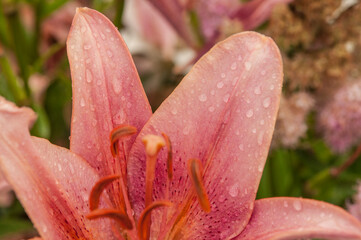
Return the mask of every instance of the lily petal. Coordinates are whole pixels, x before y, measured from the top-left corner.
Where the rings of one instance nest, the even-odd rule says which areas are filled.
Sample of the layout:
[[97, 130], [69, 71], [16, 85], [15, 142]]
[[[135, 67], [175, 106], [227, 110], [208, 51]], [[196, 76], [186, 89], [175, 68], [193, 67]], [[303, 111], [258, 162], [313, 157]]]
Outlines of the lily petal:
[[173, 178], [167, 190], [167, 149], [163, 149], [158, 157], [153, 195], [155, 200], [169, 199], [174, 205], [173, 210], [179, 212], [190, 197], [191, 182], [187, 174], [186, 165], [188, 159], [193, 158], [201, 159], [204, 170], [203, 182], [211, 203], [211, 213], [205, 214], [194, 197], [187, 218], [187, 222], [182, 233], [184, 239], [203, 239], [208, 236], [214, 239], [226, 239], [239, 234], [248, 222], [253, 208], [253, 203], [268, 151], [278, 108], [283, 75], [281, 58], [277, 47], [271, 39], [257, 33], [245, 32], [233, 36], [213, 47], [210, 52], [200, 59], [171, 95], [161, 105], [142, 130], [132, 148], [128, 164], [130, 196], [137, 218], [144, 207], [144, 182], [145, 164], [145, 155], [141, 140], [144, 135], [166, 133], [172, 142], [173, 156]]
[[[116, 27], [102, 14], [94, 10], [86, 8], [78, 8], [74, 19], [67, 43], [67, 48], [73, 83], [73, 108], [70, 149], [81, 156], [103, 176], [114, 174], [119, 174], [119, 170], [116, 166], [115, 161], [111, 154], [109, 137], [111, 130], [122, 124], [131, 125], [140, 130], [152, 114], [149, 104], [130, 54]], [[125, 160], [137, 134], [119, 141], [121, 152], [121, 162]]]
[[295, 198], [288, 198], [272, 198], [257, 200], [255, 206], [250, 222], [245, 229], [236, 239], [248, 240], [255, 239], [259, 240], [282, 239], [320, 238], [335, 239], [361, 239], [361, 223], [341, 208], [324, 202], [314, 200]]
[[0, 168], [7, 180], [13, 188], [29, 216], [43, 239], [112, 239], [112, 234], [110, 228], [110, 223], [104, 220], [97, 222], [91, 222], [83, 216], [89, 212], [88, 197], [90, 191], [98, 176], [92, 168], [80, 157], [66, 149], [51, 144], [46, 140], [30, 136], [28, 128], [35, 120], [35, 113], [29, 108], [20, 108], [0, 97]]

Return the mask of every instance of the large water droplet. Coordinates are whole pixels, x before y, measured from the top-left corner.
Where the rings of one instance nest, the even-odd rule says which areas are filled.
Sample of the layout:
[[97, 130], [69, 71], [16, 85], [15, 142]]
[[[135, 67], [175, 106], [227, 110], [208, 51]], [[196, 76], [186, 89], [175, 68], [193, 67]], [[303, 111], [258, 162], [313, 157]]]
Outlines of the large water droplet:
[[83, 97], [82, 97], [80, 101], [80, 106], [83, 107], [85, 106], [85, 101]]
[[301, 211], [302, 207], [302, 205], [301, 201], [297, 200], [296, 199], [293, 203], [293, 206], [296, 211]]
[[251, 109], [247, 111], [246, 115], [249, 119], [250, 118], [253, 116], [253, 110]]
[[225, 84], [221, 81], [217, 83], [217, 88], [222, 88], [224, 85]]
[[270, 105], [271, 101], [270, 97], [268, 97], [264, 99], [263, 104], [264, 108], [268, 108]]
[[237, 63], [235, 61], [231, 66], [231, 70], [236, 70], [237, 66]]
[[247, 61], [244, 63], [244, 64], [247, 71], [249, 71], [251, 69], [252, 65], [252, 63]]
[[93, 82], [92, 81], [93, 76], [92, 75], [91, 71], [88, 69], [86, 69], [86, 81], [89, 83]]
[[201, 102], [205, 102], [207, 99], [207, 98], [206, 94], [202, 94], [198, 97]]

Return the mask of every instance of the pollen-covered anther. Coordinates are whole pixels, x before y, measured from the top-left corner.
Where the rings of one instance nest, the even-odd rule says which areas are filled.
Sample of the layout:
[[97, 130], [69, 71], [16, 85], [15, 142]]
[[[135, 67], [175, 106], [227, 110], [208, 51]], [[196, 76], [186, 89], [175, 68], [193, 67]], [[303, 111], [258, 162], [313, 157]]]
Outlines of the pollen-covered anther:
[[168, 136], [164, 133], [162, 133], [163, 139], [164, 137], [165, 143], [168, 151], [167, 164], [167, 168], [168, 178], [170, 181], [173, 177], [173, 158], [172, 147], [171, 142]]
[[156, 201], [158, 202], [154, 202], [144, 209], [141, 214], [138, 223], [138, 234], [140, 239], [142, 240], [146, 240], [147, 238], [147, 230], [148, 230], [150, 226], [147, 224], [150, 224], [149, 218], [150, 218], [151, 211], [157, 208], [162, 207], [168, 207], [172, 205], [172, 203], [168, 201]]
[[166, 144], [164, 138], [156, 135], [147, 135], [142, 138], [142, 141], [145, 147], [146, 155], [149, 157], [153, 157], [157, 155], [161, 148], [165, 146]]
[[85, 216], [90, 220], [102, 218], [110, 218], [115, 220], [120, 224], [121, 228], [129, 230], [133, 228], [132, 222], [131, 221], [127, 215], [121, 211], [116, 209], [97, 209]]
[[137, 129], [135, 127], [127, 125], [121, 125], [115, 128], [114, 128], [110, 134], [111, 148], [111, 152], [113, 156], [114, 157], [118, 155], [118, 141], [122, 138], [130, 136], [136, 133], [137, 131]]
[[100, 179], [93, 187], [89, 197], [89, 206], [91, 211], [92, 211], [98, 208], [101, 194], [108, 185], [114, 181], [120, 178], [120, 176], [118, 175], [109, 175], [111, 176], [107, 176]]
[[211, 211], [211, 208], [207, 193], [204, 186], [203, 179], [203, 169], [201, 161], [198, 159], [191, 159], [189, 160], [188, 161], [188, 170], [199, 201], [200, 204], [203, 210], [208, 213]]

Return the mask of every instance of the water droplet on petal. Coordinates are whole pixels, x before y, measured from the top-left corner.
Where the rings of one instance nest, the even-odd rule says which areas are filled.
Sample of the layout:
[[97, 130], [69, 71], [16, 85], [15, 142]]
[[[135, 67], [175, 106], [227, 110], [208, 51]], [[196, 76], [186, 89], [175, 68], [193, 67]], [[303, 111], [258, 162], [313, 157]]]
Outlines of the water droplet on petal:
[[293, 203], [293, 206], [296, 211], [301, 211], [302, 207], [302, 205], [301, 201], [297, 200], [296, 199]]
[[241, 144], [240, 143], [239, 148], [241, 151], [244, 151], [244, 146], [245, 145]]
[[207, 99], [207, 98], [206, 94], [202, 94], [198, 97], [201, 102], [205, 102]]
[[113, 88], [115, 93], [119, 94], [121, 92], [122, 88], [120, 80], [118, 78], [114, 78], [112, 82]]
[[258, 86], [254, 89], [254, 93], [258, 95], [261, 94], [261, 90], [260, 86]]
[[244, 63], [244, 64], [247, 71], [249, 71], [251, 69], [252, 65], [252, 63], [247, 61]]
[[261, 172], [263, 171], [263, 165], [261, 163], [258, 167], [258, 171]]
[[112, 58], [113, 57], [113, 53], [109, 50], [106, 51], [109, 58]]
[[111, 31], [108, 27], [105, 31], [109, 33], [111, 32]]
[[263, 104], [264, 108], [268, 108], [270, 105], [271, 101], [270, 97], [268, 97], [264, 99]]
[[230, 196], [235, 197], [237, 196], [239, 191], [238, 186], [236, 183], [235, 185], [234, 185], [230, 187], [229, 192]]
[[217, 83], [217, 88], [222, 88], [224, 85], [225, 84], [221, 81]]
[[257, 141], [259, 145], [262, 145], [263, 141], [264, 132], [262, 131], [258, 136], [258, 137]]
[[226, 198], [224, 195], [220, 195], [218, 199], [219, 202], [224, 202]]
[[236, 70], [237, 66], [237, 63], [235, 61], [231, 66], [231, 70]]
[[286, 201], [284, 201], [284, 207], [287, 208], [288, 206], [288, 202]]
[[262, 74], [264, 76], [266, 72], [264, 71], [266, 70], [262, 70], [261, 72], [261, 76]]
[[89, 83], [93, 82], [92, 81], [93, 76], [92, 75], [91, 71], [88, 69], [86, 69], [86, 81]]
[[183, 130], [183, 134], [186, 135], [188, 135], [190, 131], [190, 127], [188, 126], [186, 126]]
[[84, 98], [81, 98], [80, 102], [80, 106], [83, 107], [85, 106], [85, 102]]
[[238, 61], [241, 61], [243, 59], [241, 55], [238, 56]]
[[232, 86], [236, 85], [236, 84], [239, 79], [238, 77], [235, 77], [232, 82]]
[[258, 131], [254, 128], [253, 130], [252, 128], [252, 132], [255, 133]]
[[223, 98], [223, 100], [226, 104], [227, 103], [230, 97], [230, 94], [226, 94]]
[[251, 109], [247, 111], [246, 115], [249, 119], [250, 118], [253, 116], [253, 110]]
[[221, 75], [221, 78], [225, 78], [226, 76], [225, 72], [224, 74], [223, 72]]
[[211, 106], [208, 108], [209, 112], [214, 112], [215, 108], [212, 106]]
[[101, 31], [100, 35], [103, 40], [107, 39], [106, 38], [106, 37]]
[[97, 82], [98, 87], [99, 86], [103, 83], [99, 80]]
[[103, 154], [99, 153], [96, 158], [97, 161], [100, 162], [103, 160], [102, 155]]
[[76, 47], [73, 45], [71, 45], [70, 48], [73, 49]]
[[171, 111], [172, 114], [175, 115], [177, 114], [177, 109], [175, 108], [174, 107]]
[[273, 90], [274, 89], [274, 85], [272, 85], [274, 84], [270, 85], [270, 90]]
[[86, 28], [84, 25], [82, 28], [81, 26], [81, 32], [84, 33], [85, 33], [87, 29]]
[[213, 89], [211, 92], [211, 95], [215, 95], [215, 91]]

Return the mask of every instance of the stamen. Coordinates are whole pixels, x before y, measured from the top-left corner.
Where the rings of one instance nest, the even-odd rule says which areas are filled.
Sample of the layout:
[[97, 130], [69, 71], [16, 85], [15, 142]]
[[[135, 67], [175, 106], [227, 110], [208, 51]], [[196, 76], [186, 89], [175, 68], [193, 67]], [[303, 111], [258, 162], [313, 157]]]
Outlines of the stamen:
[[168, 207], [172, 205], [171, 202], [167, 201], [156, 201], [158, 202], [154, 202], [144, 209], [140, 216], [138, 223], [138, 234], [140, 239], [142, 240], [146, 240], [148, 235], [147, 231], [150, 227], [150, 223], [149, 219], [151, 214], [151, 211], [157, 208], [164, 206], [168, 206]]
[[87, 215], [86, 217], [91, 220], [105, 217], [110, 218], [111, 218], [117, 221], [123, 229], [127, 229], [129, 230], [133, 228], [131, 221], [127, 215], [120, 211], [116, 209], [96, 209]]
[[191, 159], [189, 160], [188, 161], [188, 170], [197, 194], [199, 202], [202, 208], [205, 212], [209, 213], [211, 209], [209, 200], [202, 180], [203, 173], [203, 169], [201, 161], [198, 159]]
[[111, 150], [113, 157], [116, 157], [118, 154], [118, 140], [124, 137], [130, 136], [136, 133], [137, 131], [137, 129], [135, 127], [126, 125], [121, 125], [114, 129], [113, 129], [111, 133], [110, 132]]
[[[145, 147], [146, 157], [146, 175], [145, 198], [145, 205], [146, 209], [152, 202], [153, 184], [153, 183], [155, 176], [155, 171], [157, 156], [160, 150], [164, 145], [165, 147], [165, 142], [163, 138], [159, 136], [153, 135], [147, 135], [143, 137], [142, 141]], [[144, 239], [149, 239], [150, 228], [151, 222], [151, 218], [147, 218], [145, 226], [147, 226], [147, 228], [145, 232], [146, 236], [146, 238]]]
[[173, 170], [172, 153], [172, 146], [169, 137], [164, 133], [162, 133], [162, 135], [165, 141], [166, 146], [168, 150], [167, 166], [168, 178], [170, 181], [173, 177]]
[[100, 199], [100, 196], [105, 188], [111, 183], [115, 180], [119, 179], [121, 177], [118, 175], [112, 175], [101, 178], [95, 185], [94, 185], [91, 191], [89, 199], [89, 206], [91, 211], [92, 211], [98, 208]]

